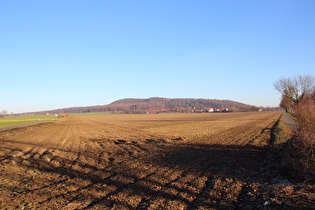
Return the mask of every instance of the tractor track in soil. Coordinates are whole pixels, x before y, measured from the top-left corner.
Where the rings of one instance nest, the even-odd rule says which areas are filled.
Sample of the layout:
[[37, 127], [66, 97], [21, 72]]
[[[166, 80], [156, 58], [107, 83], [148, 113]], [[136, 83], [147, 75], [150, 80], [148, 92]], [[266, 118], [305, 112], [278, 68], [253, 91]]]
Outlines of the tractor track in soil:
[[[9, 208], [92, 209], [209, 209], [213, 208], [230, 209], [270, 209], [303, 207], [307, 209], [315, 205], [314, 186], [296, 182], [283, 177], [278, 170], [268, 166], [270, 132], [281, 113], [229, 113], [220, 115], [207, 115], [185, 114], [152, 116], [139, 116], [71, 117], [54, 123], [44, 124], [0, 132], [0, 169], [1, 173], [0, 184], [0, 208]], [[202, 131], [216, 125], [222, 125], [221, 129], [213, 128], [216, 132]], [[171, 125], [176, 131], [176, 135], [170, 135]], [[200, 130], [204, 133], [192, 134], [195, 130]], [[186, 129], [192, 125], [191, 133]], [[181, 128], [183, 136], [178, 135]], [[14, 199], [11, 204], [6, 201]]]

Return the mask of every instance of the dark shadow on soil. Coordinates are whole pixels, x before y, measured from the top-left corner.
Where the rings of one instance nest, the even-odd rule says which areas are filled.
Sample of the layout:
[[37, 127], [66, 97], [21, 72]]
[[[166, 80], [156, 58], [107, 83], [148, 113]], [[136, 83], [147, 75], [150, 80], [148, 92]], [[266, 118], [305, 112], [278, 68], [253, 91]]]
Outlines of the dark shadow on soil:
[[226, 176], [237, 177], [245, 179], [249, 177], [253, 178], [257, 178], [257, 182], [262, 177], [264, 182], [269, 177], [262, 173], [266, 169], [268, 161], [267, 158], [270, 149], [266, 147], [260, 147], [249, 145], [244, 146], [234, 145], [219, 145], [215, 144], [213, 145], [191, 144], [176, 144], [174, 145], [162, 145], [163, 149], [160, 151], [160, 155], [156, 155], [153, 161], [162, 165], [166, 165], [172, 167], [179, 167], [183, 169], [189, 168], [200, 171], [206, 171], [215, 176], [223, 175]]
[[[74, 163], [66, 158], [56, 157], [61, 164], [59, 167], [55, 167], [48, 162], [41, 159], [29, 159], [30, 164], [25, 165], [22, 158], [16, 157], [12, 157], [8, 155], [0, 157], [0, 160], [11, 158], [19, 165], [29, 168], [35, 168], [42, 171], [55, 173], [73, 178], [79, 177], [92, 183], [91, 186], [99, 184], [106, 186], [114, 186], [115, 190], [111, 191], [99, 198], [94, 199], [83, 208], [87, 209], [99, 206], [106, 206], [113, 207], [118, 205], [131, 209], [135, 209], [135, 207], [126, 202], [119, 202], [112, 197], [123, 192], [127, 188], [143, 198], [136, 209], [148, 209], [152, 201], [159, 197], [172, 201], [177, 200], [185, 204], [189, 209], [206, 208], [231, 209], [265, 209], [264, 202], [265, 202], [263, 194], [267, 188], [253, 196], [247, 196], [251, 188], [251, 183], [258, 183], [267, 185], [278, 183], [273, 183], [273, 179], [278, 176], [278, 171], [270, 170], [267, 165], [268, 148], [248, 145], [244, 146], [232, 145], [213, 145], [191, 144], [158, 144], [152, 142], [141, 145], [149, 151], [150, 155], [133, 159], [138, 162], [139, 166], [142, 164], [150, 164], [155, 169], [142, 169], [146, 172], [141, 175], [134, 172], [136, 169], [126, 164], [114, 162], [109, 162], [101, 168], [78, 161], [75, 163], [78, 169], [73, 168]], [[230, 200], [227, 198], [214, 200], [209, 193], [214, 186], [214, 179], [235, 179], [245, 182], [237, 200]], [[200, 174], [207, 177], [202, 188], [199, 192], [192, 191], [182, 186], [175, 185], [180, 178], [184, 177], [193, 172]], [[160, 172], [158, 168], [166, 168], [170, 171], [179, 171], [180, 175], [165, 182], [159, 181], [159, 179], [152, 179], [153, 176], [160, 176], [161, 180], [168, 176]], [[303, 207], [291, 204], [279, 206], [277, 203], [268, 203], [268, 208], [294, 209]], [[79, 197], [91, 197], [85, 189]], [[188, 199], [179, 195], [184, 193], [195, 199], [193, 200]], [[66, 194], [72, 194], [80, 193], [80, 189], [75, 192], [66, 192]], [[121, 154], [123, 159], [128, 159], [128, 154]], [[178, 194], [168, 193], [168, 190], [179, 192]], [[120, 145], [124, 146], [125, 142], [119, 141]], [[149, 186], [159, 186], [157, 189]], [[212, 199], [216, 202], [206, 202]], [[221, 204], [224, 199], [225, 205]], [[89, 168], [89, 172], [84, 171]]]

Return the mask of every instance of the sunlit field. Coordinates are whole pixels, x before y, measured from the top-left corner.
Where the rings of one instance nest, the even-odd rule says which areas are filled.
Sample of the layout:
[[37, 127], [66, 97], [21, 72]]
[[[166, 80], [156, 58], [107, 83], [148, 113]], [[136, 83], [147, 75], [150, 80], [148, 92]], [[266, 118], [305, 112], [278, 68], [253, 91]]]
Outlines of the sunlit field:
[[54, 122], [0, 132], [0, 141], [2, 148], [0, 152], [1, 188], [0, 205], [4, 208], [101, 209], [200, 209], [218, 208], [233, 209], [241, 206], [250, 208], [261, 205], [267, 200], [270, 207], [283, 207], [283, 202], [290, 207], [296, 207], [296, 200], [308, 202], [312, 200], [314, 193], [308, 193], [310, 189], [295, 190], [281, 184], [282, 178], [274, 179], [279, 172], [268, 167], [268, 148], [272, 129], [282, 112], [253, 112], [251, 113], [172, 113], [145, 115], [95, 115], [87, 114], [72, 116]]
[[42, 121], [52, 121], [56, 119], [56, 116], [54, 115], [28, 115], [26, 116], [9, 116], [1, 117], [0, 120], [0, 128], [9, 127], [24, 124], [32, 123]]

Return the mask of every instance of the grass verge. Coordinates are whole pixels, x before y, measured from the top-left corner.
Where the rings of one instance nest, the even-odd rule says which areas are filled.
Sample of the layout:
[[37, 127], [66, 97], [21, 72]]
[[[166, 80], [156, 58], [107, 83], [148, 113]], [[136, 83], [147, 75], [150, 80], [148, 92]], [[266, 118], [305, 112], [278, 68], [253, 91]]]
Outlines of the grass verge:
[[27, 116], [7, 116], [0, 118], [0, 128], [15, 126], [25, 124], [32, 123], [40, 121], [54, 121], [56, 117], [54, 116], [56, 115], [31, 115]]
[[271, 144], [274, 146], [280, 146], [285, 143], [292, 139], [294, 132], [290, 127], [286, 125], [283, 114], [282, 114], [279, 119], [276, 123], [274, 127], [273, 127], [271, 139]]

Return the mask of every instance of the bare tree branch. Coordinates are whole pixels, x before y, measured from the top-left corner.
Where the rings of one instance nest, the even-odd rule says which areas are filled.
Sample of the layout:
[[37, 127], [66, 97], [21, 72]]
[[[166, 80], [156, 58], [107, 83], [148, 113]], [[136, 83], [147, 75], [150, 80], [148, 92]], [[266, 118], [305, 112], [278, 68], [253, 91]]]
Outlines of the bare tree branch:
[[313, 76], [307, 75], [297, 75], [299, 76], [295, 76], [292, 78], [281, 78], [274, 83], [274, 87], [282, 96], [282, 102], [281, 104], [288, 111], [292, 105], [292, 103], [298, 105], [303, 99], [306, 95], [311, 95], [315, 92], [314, 89], [315, 89], [314, 84], [315, 80]]

